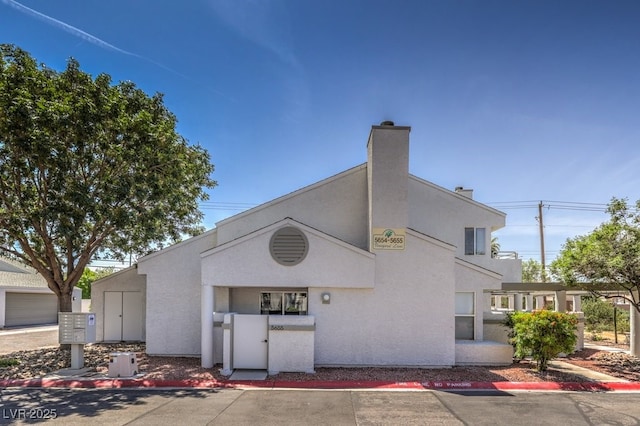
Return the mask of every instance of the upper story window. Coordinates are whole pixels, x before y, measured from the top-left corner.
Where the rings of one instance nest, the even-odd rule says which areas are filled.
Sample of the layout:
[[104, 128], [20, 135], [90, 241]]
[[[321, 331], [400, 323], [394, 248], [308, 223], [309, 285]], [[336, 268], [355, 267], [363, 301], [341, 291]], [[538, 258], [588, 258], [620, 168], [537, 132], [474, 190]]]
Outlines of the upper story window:
[[467, 227], [465, 230], [465, 255], [482, 255], [486, 254], [486, 228], [476, 228]]

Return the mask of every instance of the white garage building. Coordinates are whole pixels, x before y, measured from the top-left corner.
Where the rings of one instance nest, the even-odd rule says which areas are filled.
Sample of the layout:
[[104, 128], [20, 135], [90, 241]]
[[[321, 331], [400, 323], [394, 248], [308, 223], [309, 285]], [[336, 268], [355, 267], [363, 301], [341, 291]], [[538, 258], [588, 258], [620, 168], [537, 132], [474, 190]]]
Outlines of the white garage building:
[[0, 328], [48, 324], [57, 324], [58, 300], [55, 294], [49, 289], [45, 280], [32, 269], [19, 263], [0, 256]]
[[[280, 371], [312, 371], [317, 366], [440, 366], [511, 363], [511, 346], [484, 340], [483, 312], [490, 310], [490, 297], [483, 291], [500, 289], [503, 282], [520, 282], [522, 265], [518, 259], [494, 259], [490, 251], [491, 232], [505, 226], [505, 214], [473, 200], [472, 191], [458, 188], [453, 192], [408, 173], [410, 128], [386, 122], [372, 128], [367, 145], [367, 162], [324, 180], [227, 219], [208, 232], [138, 260], [138, 266], [127, 271], [131, 280], [144, 279], [144, 336], [149, 354], [201, 356], [205, 368], [221, 363], [226, 374], [237, 368], [266, 369], [273, 373]], [[92, 296], [94, 306], [105, 302], [106, 290], [97, 288]], [[141, 280], [130, 289], [143, 288]], [[95, 311], [104, 320], [104, 311]]]

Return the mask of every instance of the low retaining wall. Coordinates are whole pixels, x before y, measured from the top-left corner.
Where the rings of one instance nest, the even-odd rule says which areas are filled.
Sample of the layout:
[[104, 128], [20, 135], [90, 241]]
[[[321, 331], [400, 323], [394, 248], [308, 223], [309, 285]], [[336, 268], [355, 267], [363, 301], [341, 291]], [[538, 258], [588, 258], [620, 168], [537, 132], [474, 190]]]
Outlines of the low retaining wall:
[[510, 365], [513, 361], [513, 347], [509, 344], [492, 341], [486, 341], [458, 340], [455, 344], [455, 365]]

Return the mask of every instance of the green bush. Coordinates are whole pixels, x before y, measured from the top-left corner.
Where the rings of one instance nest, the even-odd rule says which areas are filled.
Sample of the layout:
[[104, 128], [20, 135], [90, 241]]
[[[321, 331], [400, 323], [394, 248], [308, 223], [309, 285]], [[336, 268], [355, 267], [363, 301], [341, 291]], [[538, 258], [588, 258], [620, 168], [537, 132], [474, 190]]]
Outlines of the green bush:
[[576, 333], [578, 320], [575, 315], [545, 310], [529, 312], [514, 312], [507, 315], [504, 324], [511, 329], [509, 336], [515, 350], [514, 358], [519, 359], [529, 356], [536, 361], [537, 371], [545, 371], [548, 367], [548, 362], [562, 353], [569, 353], [573, 352], [577, 339]]
[[16, 359], [10, 358], [0, 358], [0, 368], [8, 367], [18, 365], [20, 364], [20, 361]]
[[614, 331], [614, 312], [616, 312], [617, 328], [618, 332], [629, 332], [630, 327], [629, 320], [629, 312], [622, 309], [614, 310], [612, 302], [593, 297], [583, 297], [582, 308], [585, 318], [585, 327], [587, 331], [598, 334], [604, 331]]

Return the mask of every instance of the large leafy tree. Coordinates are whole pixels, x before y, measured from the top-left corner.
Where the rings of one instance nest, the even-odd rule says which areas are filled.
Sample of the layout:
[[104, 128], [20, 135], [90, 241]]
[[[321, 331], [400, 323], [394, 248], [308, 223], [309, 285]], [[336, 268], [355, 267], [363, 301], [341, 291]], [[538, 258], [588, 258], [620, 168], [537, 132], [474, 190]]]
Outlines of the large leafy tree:
[[50, 289], [58, 296], [62, 313], [71, 311], [71, 294], [87, 264], [102, 252], [117, 258], [131, 252], [141, 253], [200, 231], [201, 213], [198, 209], [198, 201], [208, 198], [205, 190], [217, 184], [209, 177], [213, 170], [208, 153], [202, 147], [190, 145], [176, 130], [176, 118], [164, 105], [162, 95], [149, 96], [129, 81], [113, 85], [109, 75], [101, 74], [94, 78], [81, 70], [78, 62], [70, 58], [64, 71], [57, 71], [40, 64], [25, 51], [13, 45], [0, 45], [0, 253], [17, 258], [36, 269], [46, 280]]
[[[568, 285], [589, 290], [602, 297], [624, 297], [640, 312], [640, 301], [638, 296], [640, 289], [640, 200], [634, 206], [629, 206], [626, 199], [613, 198], [608, 206], [607, 211], [610, 215], [610, 219], [598, 227], [588, 235], [580, 236], [567, 240], [556, 260], [551, 265], [552, 272]], [[620, 292], [619, 296], [609, 291]]]

